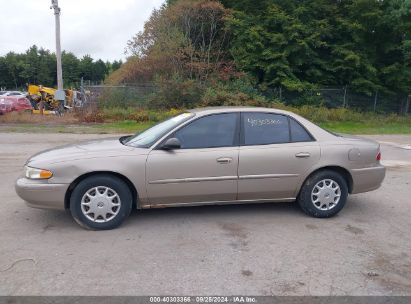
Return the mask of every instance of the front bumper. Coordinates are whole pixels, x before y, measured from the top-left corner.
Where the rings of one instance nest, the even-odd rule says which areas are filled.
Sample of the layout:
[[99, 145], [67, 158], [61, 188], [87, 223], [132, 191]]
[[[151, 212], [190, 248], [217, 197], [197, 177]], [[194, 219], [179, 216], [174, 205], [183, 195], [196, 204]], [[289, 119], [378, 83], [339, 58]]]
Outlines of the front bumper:
[[351, 170], [350, 169], [353, 181], [353, 185], [352, 194], [365, 192], [374, 190], [380, 187], [384, 179], [386, 170], [384, 166], [380, 165], [379, 166], [366, 168], [354, 169]]
[[21, 178], [16, 181], [15, 188], [17, 193], [30, 207], [63, 210], [65, 209], [64, 200], [65, 202], [65, 197], [69, 184], [55, 184], [45, 183], [48, 181], [40, 181], [30, 180], [26, 178]]

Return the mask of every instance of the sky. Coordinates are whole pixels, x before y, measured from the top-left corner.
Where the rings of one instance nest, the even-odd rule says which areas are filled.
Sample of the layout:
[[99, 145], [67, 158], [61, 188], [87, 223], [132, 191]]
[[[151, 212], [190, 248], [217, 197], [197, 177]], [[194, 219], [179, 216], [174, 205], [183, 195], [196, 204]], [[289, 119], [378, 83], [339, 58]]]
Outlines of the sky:
[[[153, 9], [160, 7], [164, 0], [58, 0], [61, 11], [61, 41], [62, 49], [73, 53], [79, 57], [89, 54], [93, 59], [114, 60], [125, 59], [124, 50], [129, 39], [143, 29], [144, 23], [149, 17]], [[51, 5], [51, 0], [0, 0], [0, 56], [4, 55], [10, 51], [21, 53], [26, 51], [33, 44], [55, 52], [54, 14]]]

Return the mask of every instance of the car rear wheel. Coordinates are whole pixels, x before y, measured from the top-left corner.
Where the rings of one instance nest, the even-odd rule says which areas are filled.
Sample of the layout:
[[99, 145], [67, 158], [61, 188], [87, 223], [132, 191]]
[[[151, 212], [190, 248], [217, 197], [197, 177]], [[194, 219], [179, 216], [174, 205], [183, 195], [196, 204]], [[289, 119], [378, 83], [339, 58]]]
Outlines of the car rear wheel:
[[102, 174], [88, 177], [79, 183], [73, 190], [70, 200], [70, 210], [73, 217], [80, 225], [86, 228], [96, 230], [106, 230], [118, 227], [130, 214], [132, 207], [132, 194], [127, 184], [120, 179], [114, 176]]
[[326, 170], [315, 173], [306, 180], [302, 188], [298, 197], [298, 202], [302, 210], [307, 214], [314, 217], [323, 218], [334, 216], [336, 214], [343, 208], [346, 202], [348, 194], [348, 189], [346, 180], [337, 172], [329, 170]]

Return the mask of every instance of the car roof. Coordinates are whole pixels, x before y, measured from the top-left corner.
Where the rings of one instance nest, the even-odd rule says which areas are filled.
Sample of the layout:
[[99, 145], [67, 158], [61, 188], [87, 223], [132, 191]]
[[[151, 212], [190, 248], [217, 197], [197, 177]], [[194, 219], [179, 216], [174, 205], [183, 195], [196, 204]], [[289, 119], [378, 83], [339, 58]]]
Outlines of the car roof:
[[192, 113], [204, 115], [216, 113], [238, 112], [270, 112], [274, 113], [283, 114], [294, 115], [294, 113], [288, 111], [272, 108], [259, 107], [241, 106], [222, 106], [218, 107], [211, 107], [197, 108], [189, 110], [188, 111]]

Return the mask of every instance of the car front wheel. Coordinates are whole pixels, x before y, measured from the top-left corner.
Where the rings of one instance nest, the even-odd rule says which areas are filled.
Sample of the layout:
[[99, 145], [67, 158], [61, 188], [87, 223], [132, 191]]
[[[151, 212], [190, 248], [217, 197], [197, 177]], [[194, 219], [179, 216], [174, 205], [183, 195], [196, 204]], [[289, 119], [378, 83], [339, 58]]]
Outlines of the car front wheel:
[[88, 177], [80, 182], [73, 190], [70, 200], [70, 210], [73, 217], [80, 225], [86, 228], [96, 230], [106, 230], [118, 227], [130, 214], [132, 207], [132, 194], [127, 184], [120, 179], [114, 176], [102, 174]]
[[302, 210], [307, 214], [314, 217], [323, 218], [334, 216], [336, 214], [343, 208], [346, 202], [348, 194], [348, 189], [346, 180], [338, 172], [327, 170], [316, 172], [306, 180], [301, 190], [298, 198], [298, 202]]

